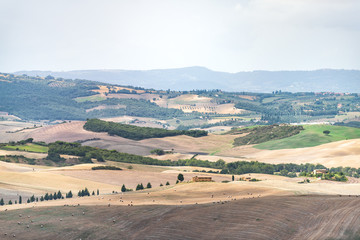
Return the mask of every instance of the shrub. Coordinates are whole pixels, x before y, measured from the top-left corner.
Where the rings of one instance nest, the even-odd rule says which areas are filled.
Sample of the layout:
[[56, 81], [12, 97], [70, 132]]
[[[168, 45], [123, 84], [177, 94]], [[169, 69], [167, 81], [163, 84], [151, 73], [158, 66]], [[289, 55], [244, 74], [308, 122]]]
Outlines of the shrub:
[[150, 151], [151, 154], [155, 154], [161, 156], [159, 155], [164, 155], [165, 154], [164, 150], [160, 149], [155, 149]]
[[93, 169], [91, 170], [122, 170], [121, 168], [114, 166], [96, 166], [91, 168]]

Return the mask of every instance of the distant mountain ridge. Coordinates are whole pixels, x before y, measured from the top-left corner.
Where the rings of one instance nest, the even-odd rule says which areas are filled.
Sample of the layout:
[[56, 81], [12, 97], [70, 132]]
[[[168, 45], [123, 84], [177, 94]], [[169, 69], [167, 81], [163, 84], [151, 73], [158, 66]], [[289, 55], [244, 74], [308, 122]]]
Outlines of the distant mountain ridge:
[[293, 92], [341, 92], [360, 93], [360, 70], [339, 70], [327, 69], [308, 71], [256, 71], [232, 73], [213, 71], [203, 67], [187, 67], [185, 68], [149, 70], [81, 70], [57, 72], [49, 71], [19, 71], [14, 74], [26, 74], [30, 76], [46, 76], [50, 75], [64, 78], [93, 80], [112, 84], [129, 85], [142, 87], [146, 88], [180, 90], [205, 89], [220, 89], [225, 91], [238, 92], [246, 91], [249, 92], [271, 92], [277, 90]]

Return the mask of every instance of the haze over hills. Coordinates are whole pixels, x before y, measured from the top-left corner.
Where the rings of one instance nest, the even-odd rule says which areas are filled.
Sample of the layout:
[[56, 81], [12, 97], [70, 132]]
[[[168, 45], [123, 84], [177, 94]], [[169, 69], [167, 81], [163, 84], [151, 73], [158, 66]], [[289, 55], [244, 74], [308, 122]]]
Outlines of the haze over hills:
[[51, 71], [19, 71], [14, 74], [26, 74], [30, 76], [46, 76], [50, 75], [64, 78], [94, 80], [114, 84], [138, 86], [147, 88], [179, 90], [206, 89], [220, 89], [226, 91], [270, 92], [277, 90], [293, 92], [322, 92], [326, 91], [335, 92], [345, 92], [360, 93], [360, 70], [338, 70], [328, 69], [309, 71], [257, 71], [232, 73], [213, 71], [203, 67], [187, 67], [185, 68], [149, 70], [86, 70], [64, 71], [59, 72]]

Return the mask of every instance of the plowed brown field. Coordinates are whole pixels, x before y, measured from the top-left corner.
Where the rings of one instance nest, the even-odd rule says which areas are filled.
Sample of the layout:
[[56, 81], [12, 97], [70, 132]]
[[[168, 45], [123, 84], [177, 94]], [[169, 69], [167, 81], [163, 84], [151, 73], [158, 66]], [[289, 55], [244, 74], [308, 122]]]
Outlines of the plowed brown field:
[[270, 239], [353, 239], [359, 233], [360, 217], [360, 202], [358, 198], [354, 197], [322, 196], [285, 196], [281, 197], [269, 197], [237, 200], [225, 203], [196, 204], [181, 206], [148, 205], [144, 206], [76, 206], [42, 207], [3, 212], [0, 216], [0, 229], [1, 239], [14, 239], [13, 234], [18, 239], [154, 239]]

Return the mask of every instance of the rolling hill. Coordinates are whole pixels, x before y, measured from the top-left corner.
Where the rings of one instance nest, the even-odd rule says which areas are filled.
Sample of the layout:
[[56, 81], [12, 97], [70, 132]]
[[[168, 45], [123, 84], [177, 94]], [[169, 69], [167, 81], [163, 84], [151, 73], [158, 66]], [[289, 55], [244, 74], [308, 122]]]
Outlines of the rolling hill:
[[48, 71], [20, 71], [15, 74], [26, 74], [30, 76], [44, 76], [51, 75], [57, 77], [76, 79], [85, 79], [94, 80], [107, 83], [137, 86], [148, 88], [161, 89], [181, 90], [204, 89], [220, 89], [226, 91], [268, 92], [279, 90], [293, 92], [321, 92], [326, 91], [360, 93], [360, 87], [358, 83], [360, 78], [360, 71], [356, 70], [337, 70], [327, 69], [311, 71], [261, 71], [230, 73], [213, 71], [203, 67], [187, 67], [187, 68], [153, 70], [83, 70], [56, 72]]

